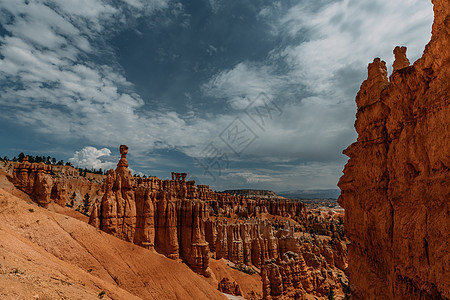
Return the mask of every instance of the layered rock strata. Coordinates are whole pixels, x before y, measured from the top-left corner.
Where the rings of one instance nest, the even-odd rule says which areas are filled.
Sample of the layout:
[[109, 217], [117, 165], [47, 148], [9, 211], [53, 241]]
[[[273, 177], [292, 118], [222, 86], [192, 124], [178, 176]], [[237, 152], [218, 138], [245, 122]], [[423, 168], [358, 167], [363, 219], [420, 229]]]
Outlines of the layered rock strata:
[[350, 157], [339, 183], [342, 193], [339, 199], [340, 205], [345, 208], [345, 232], [351, 243], [348, 248], [350, 282], [354, 299], [450, 299], [450, 254], [449, 250], [450, 232], [450, 54], [450, 4], [448, 0], [433, 0], [435, 18], [432, 30], [432, 37], [421, 58], [411, 65], [406, 57], [406, 48], [398, 47], [394, 50], [395, 58], [392, 75], [388, 78], [385, 62], [377, 58], [368, 66], [368, 75], [356, 97], [358, 111], [355, 126], [358, 136], [357, 142], [349, 146], [343, 153]]

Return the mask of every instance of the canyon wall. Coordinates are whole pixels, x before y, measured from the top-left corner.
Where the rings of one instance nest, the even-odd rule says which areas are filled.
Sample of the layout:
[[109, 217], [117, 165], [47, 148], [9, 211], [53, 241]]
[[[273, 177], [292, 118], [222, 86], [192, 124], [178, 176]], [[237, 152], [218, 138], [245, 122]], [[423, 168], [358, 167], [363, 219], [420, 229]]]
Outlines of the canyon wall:
[[339, 204], [345, 208], [345, 232], [351, 243], [348, 247], [350, 284], [354, 299], [450, 299], [450, 208], [450, 14], [450, 2], [446, 0], [433, 0], [435, 18], [432, 30], [432, 37], [421, 58], [410, 66], [405, 47], [397, 47], [394, 51], [395, 58], [392, 75], [388, 78], [385, 62], [377, 58], [368, 66], [368, 75], [356, 97], [357, 111], [355, 127], [359, 138], [343, 152], [350, 157], [338, 185], [342, 189]]

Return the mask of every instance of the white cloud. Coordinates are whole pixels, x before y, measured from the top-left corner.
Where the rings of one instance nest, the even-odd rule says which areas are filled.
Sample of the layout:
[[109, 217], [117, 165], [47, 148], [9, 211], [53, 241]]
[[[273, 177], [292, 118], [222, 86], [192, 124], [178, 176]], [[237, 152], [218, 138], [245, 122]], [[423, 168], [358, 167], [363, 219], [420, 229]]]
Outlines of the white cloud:
[[214, 13], [217, 13], [223, 6], [222, 0], [209, 0], [209, 2], [211, 9]]
[[420, 56], [431, 35], [432, 7], [429, 1], [412, 0], [408, 1], [396, 1], [384, 0], [375, 2], [366, 0], [359, 1], [349, 0], [342, 0], [325, 6], [318, 10], [306, 5], [300, 4], [293, 7], [282, 17], [278, 25], [279, 33], [286, 33], [293, 37], [307, 32], [309, 39], [305, 42], [287, 47], [283, 52], [289, 65], [293, 66], [293, 75], [306, 82], [313, 91], [321, 92], [333, 86], [325, 85], [316, 85], [317, 80], [331, 85], [330, 80], [338, 70], [350, 66], [365, 67], [373, 58], [378, 56], [387, 61], [389, 66], [393, 63], [393, 56], [392, 52], [396, 45], [407, 45], [409, 55], [413, 62]]
[[97, 148], [91, 146], [87, 146], [80, 150], [75, 152], [73, 157], [68, 160], [75, 166], [81, 168], [85, 168], [92, 169], [90, 168], [107, 170], [116, 167], [116, 162], [107, 161], [106, 159], [110, 158], [111, 152], [108, 148], [97, 149]]
[[[358, 87], [365, 78], [367, 65], [375, 56], [386, 60], [390, 70], [393, 60], [392, 52], [396, 45], [406, 45], [411, 63], [419, 57], [430, 37], [432, 18], [432, 8], [429, 1], [409, 0], [398, 1], [340, 0], [328, 4], [303, 2], [288, 9], [284, 14], [280, 14], [281, 6], [264, 7], [259, 16], [271, 23], [270, 33], [284, 38], [282, 44], [268, 53], [268, 59], [260, 62], [242, 61], [233, 68], [217, 72], [203, 88], [203, 92], [210, 96], [226, 100], [234, 110], [244, 109], [255, 95], [262, 91], [270, 94], [283, 111], [282, 117], [268, 121], [264, 132], [257, 131], [259, 138], [245, 150], [244, 158], [260, 162], [278, 162], [310, 161], [293, 167], [287, 173], [278, 173], [269, 168], [257, 174], [271, 174], [272, 184], [280, 188], [334, 188], [340, 175], [345, 158], [341, 153], [356, 137], [353, 126], [356, 109], [354, 101]], [[236, 185], [248, 184], [255, 172], [254, 168], [250, 173], [235, 172], [220, 179]], [[260, 177], [256, 176], [251, 184], [256, 185]], [[281, 64], [285, 66], [284, 72], [279, 71]]]
[[[276, 29], [273, 33], [285, 37], [286, 42], [269, 53], [268, 60], [261, 62], [240, 62], [233, 69], [218, 71], [202, 89], [206, 95], [226, 100], [234, 110], [243, 110], [257, 94], [264, 92], [272, 96], [283, 111], [283, 117], [269, 122], [263, 135], [248, 150], [249, 154], [275, 159], [273, 156], [322, 160], [327, 157], [339, 160], [341, 150], [355, 138], [353, 126], [355, 111], [354, 99], [357, 89], [364, 78], [367, 65], [374, 57], [380, 56], [391, 64], [393, 59], [392, 51], [396, 45], [407, 45], [411, 62], [419, 57], [430, 36], [432, 13], [430, 2], [417, 0], [399, 1], [384, 0], [375, 2], [367, 0], [360, 1], [343, 0], [320, 6], [316, 3], [303, 2], [290, 8], [283, 14], [279, 14], [280, 6], [263, 7], [262, 16], [275, 16], [270, 20]], [[280, 63], [285, 65], [285, 71], [280, 73]]]
[[269, 175], [259, 174], [251, 172], [230, 172], [225, 176], [221, 179], [233, 181], [240, 182], [240, 184], [245, 184], [249, 185], [259, 183], [264, 183], [269, 182], [273, 183], [281, 180]]
[[248, 62], [244, 62], [236, 65], [233, 69], [222, 71], [217, 74], [201, 88], [206, 95], [218, 98], [223, 98], [229, 103], [231, 107], [237, 110], [242, 110], [257, 96], [263, 92], [270, 95], [274, 93], [276, 88], [282, 85], [282, 78], [271, 74], [272, 70], [270, 66], [254, 64]]
[[[118, 15], [123, 16], [122, 9], [146, 8], [137, 14], [150, 13], [168, 6], [166, 1], [128, 1], [133, 6], [125, 7], [114, 7], [99, 0], [95, 0], [84, 6], [75, 1], [53, 2], [34, 1], [27, 5], [22, 2], [7, 2], [0, 14], [1, 23], [10, 34], [0, 37], [0, 79], [2, 79], [0, 104], [13, 113], [3, 116], [15, 122], [32, 125], [36, 131], [51, 135], [61, 140], [77, 138], [87, 143], [93, 142], [109, 146], [114, 146], [126, 142], [137, 151], [160, 147], [189, 147], [194, 143], [190, 137], [195, 135], [201, 139], [208, 134], [202, 121], [193, 121], [189, 124], [178, 114], [174, 112], [147, 110], [141, 97], [132, 90], [133, 86], [124, 76], [113, 55], [105, 44], [111, 24]], [[96, 63], [96, 55], [107, 55], [113, 62], [109, 65]]]

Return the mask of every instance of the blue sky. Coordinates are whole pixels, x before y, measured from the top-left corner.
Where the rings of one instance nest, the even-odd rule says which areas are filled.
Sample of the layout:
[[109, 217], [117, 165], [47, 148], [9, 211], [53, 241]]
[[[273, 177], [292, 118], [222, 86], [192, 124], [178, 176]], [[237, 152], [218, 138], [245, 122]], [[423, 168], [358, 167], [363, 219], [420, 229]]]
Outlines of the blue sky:
[[366, 78], [366, 65], [378, 56], [392, 66], [394, 46], [407, 45], [409, 61], [416, 61], [431, 36], [432, 4], [424, 0], [260, 1], [83, 0], [45, 1], [4, 0], [0, 4], [0, 156], [13, 156], [21, 152], [37, 155], [51, 155], [83, 167], [112, 168], [118, 159], [118, 146], [125, 143], [130, 147], [129, 160], [133, 172], [167, 178], [171, 171], [186, 171], [199, 183], [211, 185], [213, 189], [250, 188], [284, 190], [335, 188], [347, 158], [340, 152], [357, 139], [353, 126], [356, 110], [354, 99], [361, 82]]

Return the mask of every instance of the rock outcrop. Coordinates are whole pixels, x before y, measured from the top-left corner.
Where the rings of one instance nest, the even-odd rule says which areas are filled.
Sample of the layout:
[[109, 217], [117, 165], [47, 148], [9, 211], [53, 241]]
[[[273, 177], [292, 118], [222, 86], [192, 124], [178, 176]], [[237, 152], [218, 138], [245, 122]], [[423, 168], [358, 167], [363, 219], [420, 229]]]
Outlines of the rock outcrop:
[[[29, 163], [27, 157], [25, 157], [22, 163], [18, 164], [13, 171], [13, 183], [18, 187], [31, 196], [32, 199], [41, 206], [47, 207], [51, 200], [53, 185], [53, 180], [50, 174], [51, 166], [43, 163]], [[53, 194], [57, 203], [65, 202], [61, 193], [61, 187], [59, 188], [55, 186], [55, 191]]]
[[219, 282], [218, 286], [218, 290], [222, 292], [230, 295], [241, 296], [242, 294], [242, 292], [239, 286], [236, 282], [231, 282], [228, 277], [225, 277]]
[[276, 259], [267, 260], [264, 264], [262, 268], [263, 294], [263, 299], [306, 299], [306, 292], [312, 292], [314, 288], [311, 282], [309, 273], [302, 256], [289, 251], [284, 254], [283, 259], [274, 260]]
[[91, 203], [102, 196], [101, 191], [101, 187], [103, 183], [103, 175], [93, 174], [88, 174], [87, 177], [79, 177], [79, 171], [70, 166], [51, 165], [42, 163], [30, 163], [27, 156], [20, 162], [14, 162], [14, 167], [12, 171], [12, 181], [15, 186], [29, 195], [33, 201], [46, 208], [50, 203], [54, 203], [64, 207], [68, 205], [81, 207], [85, 194], [89, 196]]
[[351, 243], [349, 247], [349, 271], [352, 294], [355, 299], [450, 299], [450, 256], [449, 252], [450, 230], [450, 53], [450, 4], [448, 0], [433, 0], [435, 17], [431, 40], [425, 49], [422, 57], [410, 66], [405, 54], [406, 48], [396, 48], [392, 75], [388, 78], [385, 63], [377, 58], [368, 66], [368, 75], [356, 97], [358, 111], [355, 126], [358, 136], [357, 142], [349, 146], [343, 153], [350, 157], [338, 185], [342, 192], [338, 202], [345, 208], [345, 232]]

